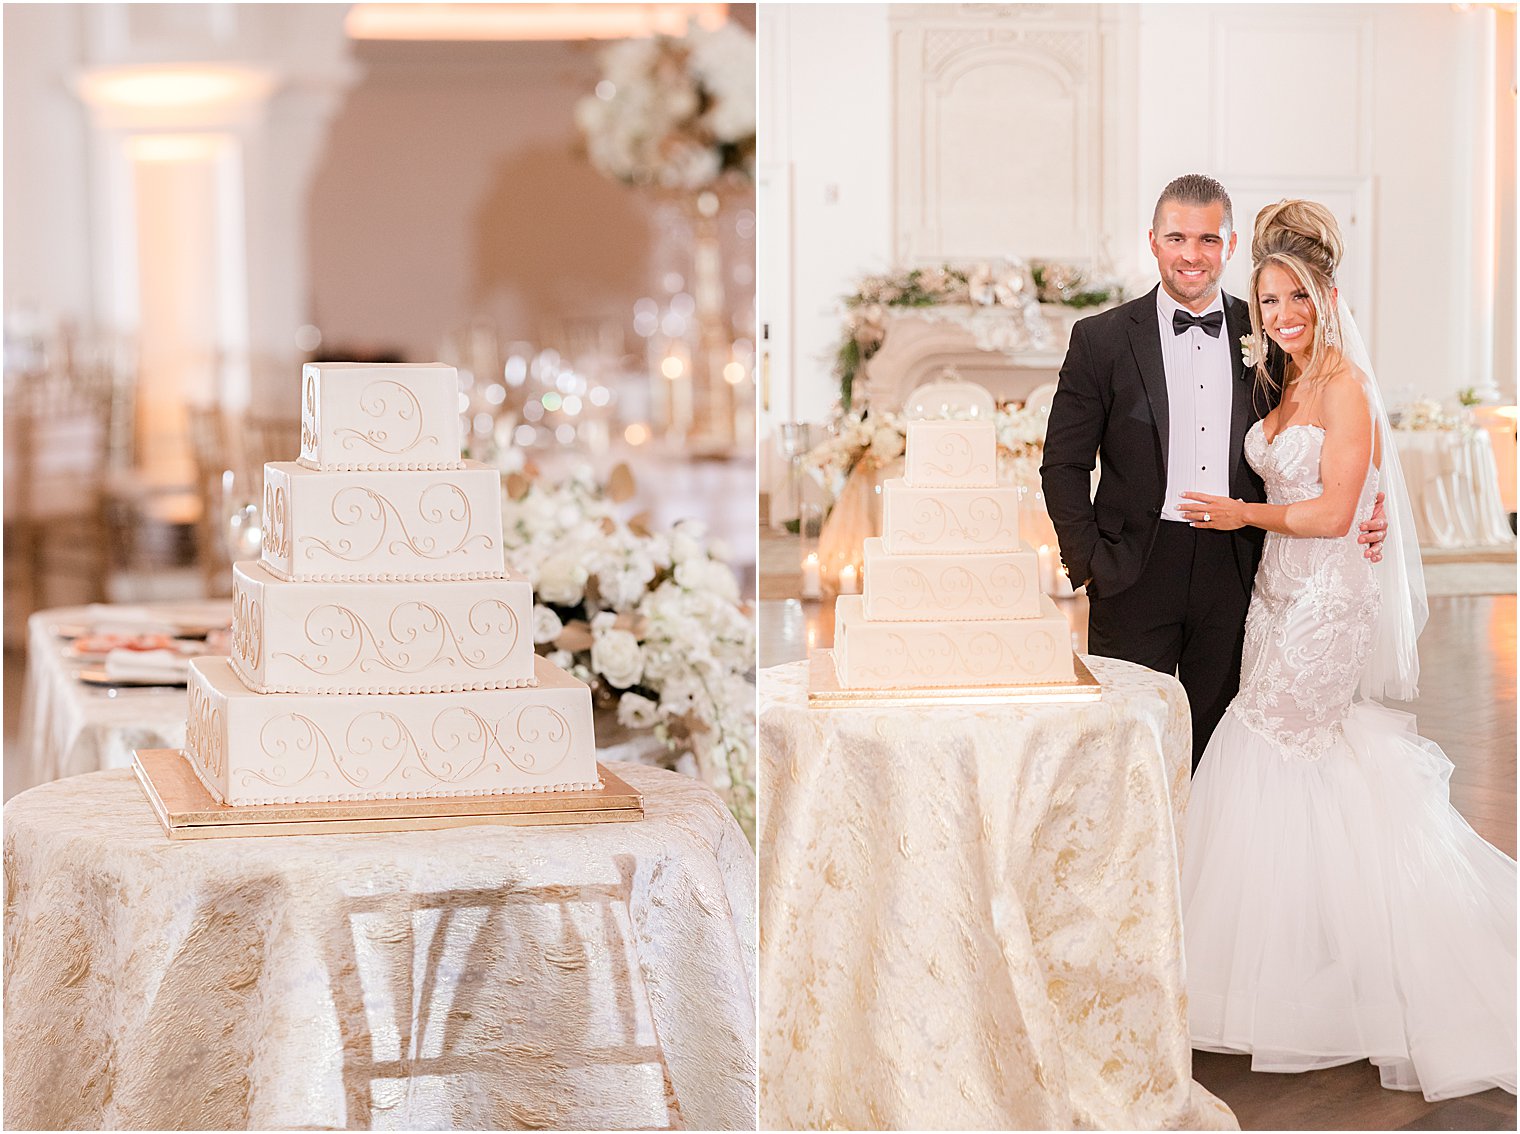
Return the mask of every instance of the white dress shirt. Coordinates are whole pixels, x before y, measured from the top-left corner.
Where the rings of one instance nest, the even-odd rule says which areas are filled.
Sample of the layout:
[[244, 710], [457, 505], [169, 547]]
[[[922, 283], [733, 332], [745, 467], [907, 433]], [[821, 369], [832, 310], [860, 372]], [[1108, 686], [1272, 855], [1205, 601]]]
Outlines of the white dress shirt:
[[[1228, 324], [1222, 326], [1219, 336], [1211, 336], [1197, 326], [1178, 334], [1173, 331], [1173, 312], [1185, 309], [1162, 288], [1157, 289], [1157, 310], [1168, 397], [1169, 428], [1166, 490], [1161, 515], [1163, 519], [1186, 522], [1178, 507], [1182, 492], [1193, 491], [1222, 496], [1229, 496], [1230, 431], [1234, 382]], [[1221, 292], [1199, 316], [1214, 311], [1224, 312]]]

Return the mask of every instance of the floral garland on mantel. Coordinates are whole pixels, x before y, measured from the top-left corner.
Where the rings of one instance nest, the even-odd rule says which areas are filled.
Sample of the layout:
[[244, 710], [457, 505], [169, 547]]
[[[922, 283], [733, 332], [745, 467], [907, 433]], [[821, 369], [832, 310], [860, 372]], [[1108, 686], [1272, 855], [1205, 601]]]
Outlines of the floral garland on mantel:
[[834, 372], [840, 384], [840, 407], [848, 415], [853, 405], [856, 379], [862, 366], [883, 346], [888, 318], [899, 309], [961, 308], [972, 315], [1000, 311], [1012, 321], [998, 337], [1000, 349], [1014, 349], [1044, 346], [1048, 331], [1039, 306], [1043, 302], [1078, 308], [1097, 306], [1122, 298], [1122, 288], [1117, 283], [1092, 280], [1078, 267], [1055, 262], [1011, 259], [998, 264], [982, 263], [966, 269], [948, 264], [932, 267], [914, 268], [883, 276], [868, 276], [854, 293], [843, 298], [846, 321], [845, 335], [837, 351]]
[[662, 764], [695, 775], [718, 791], [752, 842], [755, 834], [754, 683], [755, 628], [750, 614], [740, 605], [737, 579], [699, 522], [682, 520], [668, 533], [651, 533], [642, 518], [619, 519], [617, 506], [633, 496], [632, 475], [620, 465], [604, 488], [585, 467], [558, 484], [540, 483], [515, 474], [507, 478], [503, 502], [504, 542], [509, 565], [534, 585], [533, 638], [538, 652], [592, 687], [594, 707], [615, 713], [618, 724], [632, 732], [651, 731], [666, 751]]

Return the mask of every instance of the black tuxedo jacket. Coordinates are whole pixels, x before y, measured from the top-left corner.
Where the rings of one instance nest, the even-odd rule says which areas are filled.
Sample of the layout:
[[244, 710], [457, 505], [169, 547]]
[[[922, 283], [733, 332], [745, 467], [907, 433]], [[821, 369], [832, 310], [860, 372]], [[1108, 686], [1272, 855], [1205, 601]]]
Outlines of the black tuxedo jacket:
[[[1097, 600], [1124, 591], [1138, 580], [1149, 555], [1164, 502], [1169, 434], [1168, 398], [1154, 288], [1143, 297], [1075, 323], [1050, 413], [1041, 470], [1044, 497], [1070, 578]], [[1248, 304], [1225, 295], [1225, 326], [1234, 377], [1232, 402], [1229, 493], [1236, 498], [1256, 502], [1265, 500], [1262, 482], [1242, 456], [1245, 434], [1273, 405], [1246, 370], [1239, 347], [1239, 338], [1250, 333]], [[1232, 532], [1237, 563], [1248, 594], [1251, 588], [1265, 533], [1249, 526]], [[1101, 458], [1101, 474], [1095, 498], [1091, 491], [1091, 472]]]

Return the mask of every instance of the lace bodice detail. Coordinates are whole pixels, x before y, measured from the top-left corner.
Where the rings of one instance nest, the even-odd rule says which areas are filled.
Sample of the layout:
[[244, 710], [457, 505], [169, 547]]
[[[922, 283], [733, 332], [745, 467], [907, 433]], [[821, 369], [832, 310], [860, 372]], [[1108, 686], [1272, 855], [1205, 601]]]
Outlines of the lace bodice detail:
[[[1369, 464], [1351, 530], [1341, 537], [1309, 538], [1267, 534], [1245, 628], [1240, 692], [1229, 708], [1252, 730], [1272, 741], [1286, 757], [1315, 760], [1337, 739], [1369, 652], [1380, 594], [1364, 546], [1357, 542], [1359, 524], [1370, 516], [1377, 491], [1377, 470]], [[1244, 456], [1263, 479], [1269, 504], [1285, 505], [1321, 495], [1320, 459], [1325, 433], [1321, 426], [1303, 424], [1286, 427], [1269, 446], [1261, 421], [1246, 434]]]

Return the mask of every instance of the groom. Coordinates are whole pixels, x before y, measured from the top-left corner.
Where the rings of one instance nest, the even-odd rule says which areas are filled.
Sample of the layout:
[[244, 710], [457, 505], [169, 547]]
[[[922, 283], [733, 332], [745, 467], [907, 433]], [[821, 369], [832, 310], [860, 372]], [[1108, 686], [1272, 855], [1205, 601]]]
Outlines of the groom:
[[[1276, 404], [1258, 389], [1243, 361], [1239, 339], [1251, 333], [1248, 304], [1220, 291], [1219, 278], [1237, 243], [1229, 195], [1218, 181], [1192, 173], [1168, 183], [1156, 205], [1149, 239], [1161, 280], [1146, 296], [1075, 323], [1050, 412], [1041, 473], [1043, 491], [1071, 582], [1086, 586], [1090, 601], [1089, 651], [1177, 674], [1188, 695], [1192, 718], [1194, 771], [1217, 723], [1239, 688], [1244, 621], [1265, 532], [1249, 527], [1228, 531], [1192, 528], [1177, 509], [1183, 492], [1196, 491], [1255, 502], [1266, 500], [1262, 482], [1242, 456], [1245, 433]], [[1369, 559], [1377, 560], [1385, 527], [1380, 498], [1374, 516], [1360, 527]], [[1096, 497], [1091, 499], [1091, 472], [1100, 453], [1102, 465]], [[1280, 374], [1281, 357], [1274, 347], [1268, 363]]]

